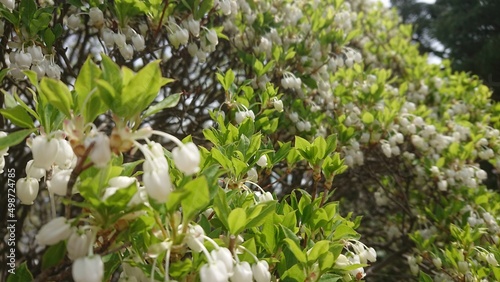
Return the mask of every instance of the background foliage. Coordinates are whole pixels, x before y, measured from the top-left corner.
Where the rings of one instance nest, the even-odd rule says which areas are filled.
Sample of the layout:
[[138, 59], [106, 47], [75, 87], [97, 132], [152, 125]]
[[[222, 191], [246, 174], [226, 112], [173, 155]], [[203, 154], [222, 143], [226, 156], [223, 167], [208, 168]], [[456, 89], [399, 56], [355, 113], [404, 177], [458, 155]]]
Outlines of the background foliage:
[[[108, 135], [122, 126], [147, 124], [159, 131], [170, 133], [200, 145], [201, 159], [200, 172], [189, 177], [173, 166], [170, 152], [166, 153], [176, 194], [165, 204], [140, 205], [146, 216], [126, 220], [127, 230], [113, 214], [123, 209], [128, 214], [138, 210], [126, 206], [138, 188], [124, 190], [111, 201], [101, 201], [109, 179], [115, 176], [133, 176], [140, 179], [142, 155], [125, 150], [117, 153], [106, 170], [92, 168], [80, 176], [80, 199], [57, 198], [58, 214], [65, 215], [65, 206], [73, 205], [72, 218], [84, 211], [81, 218], [109, 215], [91, 223], [99, 227], [103, 241], [93, 247], [95, 252], [106, 258], [106, 277], [118, 278], [124, 270], [124, 261], [140, 268], [148, 276], [154, 268], [153, 261], [165, 259], [164, 249], [151, 252], [151, 248], [167, 241], [182, 247], [173, 260], [172, 278], [194, 280], [205, 258], [188, 250], [181, 237], [157, 236], [158, 230], [176, 234], [178, 224], [198, 224], [221, 246], [231, 246], [231, 235], [243, 235], [243, 246], [268, 262], [273, 277], [298, 281], [327, 279], [356, 280], [362, 266], [370, 280], [389, 281], [468, 281], [500, 279], [498, 236], [498, 194], [482, 185], [484, 180], [496, 181], [496, 175], [488, 175], [477, 165], [482, 159], [497, 169], [499, 148], [498, 113], [500, 107], [489, 99], [491, 92], [473, 75], [452, 71], [449, 60], [432, 66], [412, 42], [412, 27], [401, 23], [397, 13], [367, 1], [137, 1], [40, 3], [22, 0], [11, 9], [2, 1], [1, 81], [3, 92], [2, 129], [11, 136], [20, 131], [18, 140], [0, 139], [0, 148], [10, 146], [5, 168], [16, 168], [17, 177], [24, 177], [24, 166], [32, 158], [24, 139], [32, 132], [40, 133], [41, 124], [47, 132], [62, 129], [63, 121], [79, 114]], [[17, 204], [17, 258], [39, 280], [70, 278], [72, 265], [61, 246], [42, 248], [34, 242], [38, 230], [52, 218], [47, 190], [42, 186], [33, 206]], [[35, 77], [35, 62], [24, 67], [14, 56], [35, 45], [41, 47], [45, 56], [47, 78]], [[377, 262], [367, 264], [351, 261], [342, 265], [340, 254], [354, 258], [358, 240], [377, 251]], [[275, 200], [260, 203], [254, 193], [245, 193], [258, 188], [248, 180], [275, 194]], [[109, 32], [125, 34], [132, 50], [105, 41]], [[91, 6], [104, 12], [102, 23], [89, 16]], [[134, 32], [145, 37], [144, 50], [132, 43]], [[187, 27], [191, 19], [201, 23], [199, 34]], [[265, 166], [256, 165], [262, 155], [268, 160]], [[79, 24], [68, 24], [72, 15], [78, 16]], [[159, 269], [157, 279], [164, 278], [164, 269]], [[58, 258], [47, 265], [45, 257]], [[6, 193], [0, 194], [1, 200], [7, 202]], [[100, 95], [89, 95], [95, 87]], [[258, 179], [251, 177], [255, 166]], [[20, 73], [29, 67], [33, 72]], [[241, 260], [252, 261], [248, 255]]]

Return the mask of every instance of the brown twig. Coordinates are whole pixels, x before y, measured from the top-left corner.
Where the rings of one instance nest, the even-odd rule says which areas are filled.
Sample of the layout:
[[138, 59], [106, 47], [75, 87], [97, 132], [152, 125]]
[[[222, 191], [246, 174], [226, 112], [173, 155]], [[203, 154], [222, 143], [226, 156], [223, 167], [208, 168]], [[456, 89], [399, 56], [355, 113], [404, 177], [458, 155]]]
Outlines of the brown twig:
[[[75, 167], [71, 173], [70, 178], [67, 184], [67, 190], [66, 197], [71, 200], [71, 195], [72, 189], [76, 182], [77, 178], [81, 173], [83, 171], [90, 167], [92, 163], [85, 165], [85, 161], [88, 155], [93, 148], [95, 144], [93, 141], [86, 149], [83, 155], [84, 156], [79, 157], [78, 161]], [[65, 214], [66, 218], [70, 218], [71, 212], [71, 207], [70, 203], [68, 203], [65, 208]]]

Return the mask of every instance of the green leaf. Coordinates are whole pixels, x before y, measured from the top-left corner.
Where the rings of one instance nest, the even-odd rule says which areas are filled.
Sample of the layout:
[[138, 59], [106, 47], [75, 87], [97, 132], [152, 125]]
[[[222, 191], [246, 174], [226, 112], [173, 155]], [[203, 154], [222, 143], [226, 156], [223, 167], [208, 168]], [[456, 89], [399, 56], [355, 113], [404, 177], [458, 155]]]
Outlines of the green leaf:
[[195, 10], [196, 8], [194, 15], [194, 19], [197, 20], [201, 19], [207, 12], [211, 10], [214, 4], [214, 0], [203, 0], [200, 5], [195, 7]]
[[362, 123], [369, 124], [373, 123], [374, 119], [374, 116], [369, 112], [364, 112], [362, 116], [362, 120], [364, 122]]
[[234, 82], [235, 76], [234, 72], [230, 69], [226, 72], [224, 80], [225, 84], [229, 89]]
[[433, 282], [434, 280], [427, 274], [422, 271], [420, 271], [419, 274], [419, 282]]
[[[56, 37], [55, 35], [50, 28], [45, 29], [45, 30], [43, 38], [45, 43], [47, 47], [48, 48], [52, 48], [53, 45], [55, 41]], [[41, 25], [36, 25], [39, 26]]]
[[56, 244], [49, 247], [44, 253], [42, 259], [42, 270], [44, 270], [54, 266], [58, 264], [63, 260], [66, 253], [66, 246], [65, 241], [60, 241], [60, 242]]
[[276, 201], [271, 201], [269, 202], [265, 202], [253, 207], [249, 211], [249, 213], [247, 217], [246, 228], [258, 227], [259, 226], [263, 224], [267, 219], [267, 218], [275, 212], [276, 208]]
[[61, 81], [50, 78], [44, 77], [40, 83], [41, 96], [44, 96], [48, 101], [48, 102], [54, 106], [68, 117], [72, 116], [71, 115], [70, 111], [73, 105], [72, 96], [67, 86]]
[[2, 109], [0, 109], [0, 114], [2, 114], [5, 118], [9, 119], [12, 123], [22, 128], [34, 128], [34, 124], [32, 119], [25, 109], [21, 106], [19, 105], [12, 108]]
[[285, 238], [283, 241], [287, 244], [290, 250], [294, 255], [299, 262], [306, 263], [307, 259], [306, 260], [306, 256], [302, 251], [301, 247], [293, 240], [289, 238]]
[[143, 118], [145, 118], [159, 112], [164, 109], [174, 107], [179, 103], [181, 95], [180, 93], [178, 93], [170, 95], [158, 103], [149, 107], [143, 114]]
[[241, 208], [236, 208], [230, 212], [228, 219], [229, 231], [232, 235], [238, 235], [244, 228], [245, 230], [247, 218], [245, 210]]
[[37, 9], [37, 6], [34, 0], [22, 0], [19, 5], [19, 11], [21, 20], [24, 26], [29, 26], [32, 19]]
[[75, 90], [77, 94], [77, 99], [78, 107], [85, 118], [85, 122], [92, 122], [95, 118], [98, 115], [106, 110], [106, 107], [100, 101], [98, 93], [94, 93], [94, 91], [97, 91], [97, 85], [96, 80], [101, 76], [102, 72], [100, 68], [92, 61], [91, 57], [88, 57], [81, 69], [75, 83]]
[[0, 150], [2, 150], [8, 147], [11, 147], [20, 143], [30, 134], [36, 131], [36, 127], [31, 129], [26, 129], [17, 131], [12, 133], [8, 133], [8, 135], [4, 137], [0, 138]]
[[183, 211], [185, 221], [188, 222], [190, 218], [194, 216], [209, 204], [210, 201], [208, 185], [206, 178], [203, 176], [195, 179], [187, 183], [182, 189], [189, 191], [189, 196], [181, 200], [181, 204]]
[[354, 238], [358, 236], [357, 232], [353, 229], [345, 224], [342, 224], [338, 226], [334, 232], [332, 240], [337, 240], [350, 238]]
[[327, 274], [322, 275], [319, 280], [319, 282], [335, 282], [341, 280], [343, 277], [340, 275], [331, 273], [327, 273]]
[[322, 240], [317, 242], [316, 243], [310, 251], [308, 252], [307, 257], [308, 262], [316, 262], [319, 258], [321, 256], [327, 252], [329, 252], [329, 246], [330, 242], [326, 240]]
[[25, 260], [16, 270], [15, 268], [14, 274], [9, 275], [6, 281], [7, 282], [19, 282], [32, 281], [34, 280], [32, 275], [27, 266], [27, 262]]
[[144, 110], [148, 106], [153, 102], [162, 86], [162, 78], [159, 63], [161, 62], [157, 60], [150, 63], [143, 68], [132, 78], [128, 84], [124, 86], [121, 92], [121, 97], [119, 97], [119, 101], [120, 107], [116, 109], [116, 113], [123, 117], [132, 117]]

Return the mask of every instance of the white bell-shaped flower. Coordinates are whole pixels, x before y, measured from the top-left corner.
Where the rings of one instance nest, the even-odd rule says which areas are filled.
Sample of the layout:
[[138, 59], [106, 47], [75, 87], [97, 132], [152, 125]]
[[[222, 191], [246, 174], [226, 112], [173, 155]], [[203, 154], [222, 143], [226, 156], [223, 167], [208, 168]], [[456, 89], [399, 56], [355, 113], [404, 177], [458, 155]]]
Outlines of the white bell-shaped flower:
[[60, 168], [65, 169], [69, 168], [73, 162], [73, 158], [75, 158], [75, 155], [71, 146], [67, 140], [63, 139], [57, 139], [58, 145], [58, 149], [55, 160], [55, 164], [59, 166]]
[[261, 167], [266, 167], [268, 163], [267, 158], [267, 156], [266, 155], [262, 155], [259, 159], [256, 164]]
[[253, 275], [251, 267], [249, 263], [245, 261], [235, 265], [233, 270], [233, 274], [230, 278], [230, 282], [252, 282], [253, 280]]
[[214, 260], [221, 261], [223, 262], [227, 272], [229, 276], [231, 276], [233, 272], [233, 266], [234, 266], [233, 262], [233, 258], [231, 253], [229, 249], [225, 248], [219, 248], [211, 251], [211, 255]]
[[46, 172], [46, 170], [42, 168], [38, 168], [33, 166], [33, 160], [29, 160], [27, 164], [25, 169], [28, 178], [34, 178], [38, 180], [45, 176]]
[[133, 57], [133, 53], [134, 53], [132, 45], [128, 44], [127, 44], [122, 47], [119, 47], [120, 54], [122, 55], [125, 60], [131, 60]]
[[163, 171], [153, 170], [149, 172], [145, 170], [143, 176], [143, 182], [146, 189], [147, 194], [152, 198], [161, 203], [165, 203], [167, 201], [168, 197], [172, 191], [172, 186], [170, 176], [168, 171]]
[[268, 201], [272, 201], [274, 200], [272, 194], [270, 192], [266, 192], [264, 193], [260, 195], [259, 195], [258, 199], [259, 203], [268, 202]]
[[65, 196], [67, 192], [67, 186], [70, 179], [72, 170], [61, 170], [54, 173], [51, 180], [49, 185], [48, 183], [48, 188], [49, 192], [53, 193], [60, 196]]
[[206, 264], [201, 267], [200, 272], [200, 278], [201, 282], [227, 282], [229, 277], [224, 264], [222, 261], [214, 261], [216, 262], [208, 263]]
[[273, 106], [275, 110], [279, 112], [283, 112], [283, 102], [281, 100], [277, 100], [277, 99], [273, 101]]
[[8, 9], [12, 12], [12, 11], [15, 7], [15, 1], [13, 0], [1, 0], [0, 3], [1, 3]]
[[109, 137], [103, 133], [99, 133], [92, 138], [87, 139], [85, 142], [88, 147], [92, 142], [94, 145], [88, 156], [92, 161], [97, 168], [102, 168], [106, 167], [111, 158], [111, 151]]
[[86, 230], [78, 229], [74, 228], [71, 234], [68, 239], [66, 246], [68, 254], [68, 257], [72, 260], [79, 259], [77, 258], [85, 257], [88, 253], [92, 238], [91, 233], [90, 235], [90, 230]]
[[81, 21], [79, 16], [75, 14], [72, 14], [72, 15], [68, 17], [67, 24], [68, 28], [74, 31], [78, 30], [81, 24]]
[[32, 56], [30, 53], [24, 52], [18, 52], [20, 53], [16, 53], [15, 58], [16, 63], [19, 68], [22, 69], [29, 69], [31, 65], [32, 61]]
[[33, 139], [31, 147], [32, 152], [33, 156], [33, 166], [40, 168], [46, 169], [46, 170], [50, 169], [52, 165], [55, 161], [58, 149], [58, 143], [57, 139], [53, 138], [49, 140], [47, 138], [45, 135], [39, 135]]
[[101, 282], [104, 274], [104, 265], [99, 255], [95, 255], [90, 257], [84, 257], [76, 259], [73, 263], [72, 270], [72, 275], [75, 282]]
[[252, 270], [255, 281], [260, 282], [270, 282], [271, 278], [271, 275], [269, 271], [269, 266], [267, 262], [267, 261], [262, 260], [257, 263], [253, 265], [252, 266]]
[[134, 47], [137, 51], [141, 51], [145, 49], [145, 41], [143, 36], [139, 34], [134, 34], [131, 39]]
[[213, 45], [216, 46], [218, 43], [218, 39], [216, 31], [212, 29], [209, 29], [206, 35], [207, 40]]
[[89, 15], [90, 19], [88, 23], [93, 26], [97, 28], [101, 28], [104, 24], [104, 16], [102, 11], [97, 7], [91, 7], [89, 11]]
[[190, 226], [188, 235], [187, 233], [184, 240], [184, 241], [192, 251], [200, 253], [203, 249], [203, 247], [204, 237], [205, 233], [203, 229], [200, 225], [192, 225], [194, 226]]
[[200, 153], [198, 147], [194, 143], [191, 142], [175, 148], [172, 151], [173, 159], [176, 166], [180, 171], [187, 175], [191, 175], [199, 171], [200, 157]]
[[44, 56], [42, 50], [40, 46], [32, 45], [34, 46], [29, 46], [27, 49], [28, 53], [31, 55], [32, 61], [34, 64], [38, 64], [42, 62], [44, 60]]
[[255, 168], [251, 168], [247, 173], [247, 178], [249, 181], [256, 182], [258, 181], [258, 174], [256, 169]]
[[17, 189], [16, 190], [16, 194], [19, 199], [20, 199], [22, 204], [28, 205], [32, 205], [38, 194], [39, 188], [39, 183], [37, 179], [35, 178], [21, 178], [17, 181], [16, 185]]
[[125, 34], [118, 32], [120, 33], [115, 33], [113, 36], [114, 41], [116, 45], [120, 48], [122, 48], [126, 46], [126, 36]]
[[65, 217], [58, 217], [53, 219], [42, 227], [39, 231], [35, 238], [37, 244], [42, 245], [53, 245], [63, 240], [65, 240], [70, 236], [71, 232], [71, 226]]

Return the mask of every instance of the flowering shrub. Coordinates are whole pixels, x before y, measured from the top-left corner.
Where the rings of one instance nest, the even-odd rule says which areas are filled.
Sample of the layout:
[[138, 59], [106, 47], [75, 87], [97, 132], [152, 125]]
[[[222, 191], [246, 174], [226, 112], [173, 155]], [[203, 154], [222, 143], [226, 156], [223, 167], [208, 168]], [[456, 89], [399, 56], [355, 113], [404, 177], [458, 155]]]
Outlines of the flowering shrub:
[[18, 3], [2, 0], [0, 28], [5, 56], [2, 70], [4, 131], [0, 133], [0, 170], [15, 165], [23, 172], [15, 184], [23, 232], [17, 246], [26, 259], [18, 262], [10, 280], [62, 281], [72, 278], [76, 281], [170, 281], [355, 281], [371, 275], [384, 281], [402, 281], [414, 276], [423, 281], [468, 281], [500, 279], [498, 239], [498, 194], [482, 185], [489, 175], [478, 165], [480, 161], [499, 167], [498, 106], [491, 103], [488, 89], [468, 74], [451, 72], [448, 61], [430, 66], [411, 43], [411, 27], [400, 24], [395, 13], [367, 1], [299, 1], [295, 2], [227, 0], [147, 1], [71, 1], [61, 4], [23, 0]]

